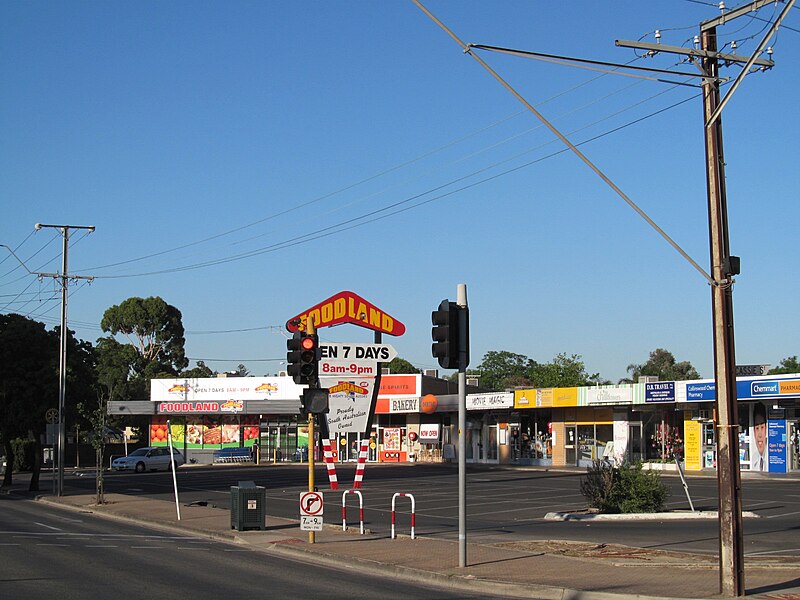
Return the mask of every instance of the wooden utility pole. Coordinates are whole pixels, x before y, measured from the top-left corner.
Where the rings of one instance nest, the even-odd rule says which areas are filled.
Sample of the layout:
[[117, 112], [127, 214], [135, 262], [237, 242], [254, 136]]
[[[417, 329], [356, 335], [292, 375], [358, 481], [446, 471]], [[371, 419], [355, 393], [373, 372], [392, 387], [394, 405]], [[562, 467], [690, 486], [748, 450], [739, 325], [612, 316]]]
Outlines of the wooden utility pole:
[[716, 418], [720, 565], [720, 592], [729, 596], [740, 596], [745, 594], [741, 489], [741, 478], [738, 450], [739, 427], [737, 406], [732, 294], [733, 276], [738, 273], [738, 267], [733, 267], [729, 245], [721, 118], [711, 119], [720, 103], [719, 89], [716, 26], [702, 32], [701, 47], [708, 55], [702, 61], [704, 74], [708, 76], [703, 83], [705, 138], [711, 274], [715, 283], [711, 286], [712, 300], [715, 380], [716, 384]]

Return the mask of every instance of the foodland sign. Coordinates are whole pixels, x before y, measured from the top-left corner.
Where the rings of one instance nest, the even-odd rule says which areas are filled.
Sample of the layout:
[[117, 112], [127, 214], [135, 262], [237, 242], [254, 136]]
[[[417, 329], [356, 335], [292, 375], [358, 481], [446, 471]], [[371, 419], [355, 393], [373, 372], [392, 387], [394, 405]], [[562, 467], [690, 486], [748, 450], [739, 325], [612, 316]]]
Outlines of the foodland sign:
[[[325, 415], [330, 435], [352, 432], [366, 432], [369, 426], [370, 415], [376, 399], [380, 380], [380, 364], [391, 361], [397, 356], [396, 350], [388, 344], [373, 344], [320, 344], [319, 377], [320, 387], [329, 389], [329, 412]], [[307, 331], [310, 319], [315, 329], [349, 323], [398, 337], [405, 332], [405, 325], [353, 292], [342, 291], [289, 320], [286, 325], [289, 332]]]
[[383, 333], [395, 336], [399, 336], [405, 334], [405, 327], [402, 323], [353, 292], [347, 291], [342, 291], [289, 320], [286, 326], [289, 332], [305, 331], [309, 319], [313, 320], [315, 328], [328, 327], [345, 323], [354, 324]]

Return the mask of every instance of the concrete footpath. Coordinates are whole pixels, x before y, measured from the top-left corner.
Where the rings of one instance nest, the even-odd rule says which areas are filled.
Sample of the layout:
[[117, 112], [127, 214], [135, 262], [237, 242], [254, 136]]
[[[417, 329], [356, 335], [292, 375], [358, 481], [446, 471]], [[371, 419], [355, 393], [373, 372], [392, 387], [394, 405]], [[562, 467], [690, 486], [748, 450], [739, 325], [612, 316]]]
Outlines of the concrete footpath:
[[[316, 544], [308, 543], [308, 533], [299, 529], [299, 521], [267, 516], [267, 530], [238, 531], [232, 528], [229, 510], [207, 506], [180, 505], [181, 521], [177, 520], [175, 503], [135, 495], [107, 494], [105, 505], [96, 506], [94, 494], [70, 493], [62, 497], [38, 496], [38, 500], [113, 518], [125, 519], [191, 535], [208, 537], [248, 546], [254, 550], [280, 554], [319, 564], [360, 571], [368, 571], [468, 591], [473, 594], [491, 593], [520, 598], [600, 600], [633, 598], [719, 598], [719, 576], [717, 559], [710, 556], [648, 550], [614, 545], [601, 545], [562, 541], [537, 541], [502, 544], [467, 544], [467, 568], [458, 568], [459, 554], [458, 543], [434, 538], [410, 539], [407, 531], [393, 540], [389, 530], [359, 535], [358, 526], [344, 532], [334, 515], [326, 516], [330, 524], [316, 534]], [[774, 557], [767, 559], [747, 559], [745, 565], [747, 597], [768, 600], [800, 600], [800, 559]]]

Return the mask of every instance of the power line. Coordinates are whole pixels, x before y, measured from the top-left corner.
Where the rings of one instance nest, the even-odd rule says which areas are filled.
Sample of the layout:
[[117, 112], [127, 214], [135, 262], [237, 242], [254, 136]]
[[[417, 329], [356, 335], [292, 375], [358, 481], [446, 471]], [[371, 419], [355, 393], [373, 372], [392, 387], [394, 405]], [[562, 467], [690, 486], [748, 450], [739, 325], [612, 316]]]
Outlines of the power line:
[[[225, 264], [284, 249], [366, 225], [401, 213], [485, 183], [561, 154], [567, 150], [560, 150], [540, 158], [437, 196], [385, 214], [381, 214], [438, 191], [493, 168], [506, 161], [492, 165], [434, 187], [386, 206], [295, 237], [260, 248], [234, 255], [182, 266], [140, 273], [113, 275], [97, 275], [94, 279], [119, 279], [167, 274], [181, 272]], [[581, 146], [631, 126], [684, 104], [697, 96], [693, 96], [642, 117], [577, 143], [576, 146]], [[666, 92], [661, 92], [654, 97]], [[544, 145], [550, 145], [552, 141]]]

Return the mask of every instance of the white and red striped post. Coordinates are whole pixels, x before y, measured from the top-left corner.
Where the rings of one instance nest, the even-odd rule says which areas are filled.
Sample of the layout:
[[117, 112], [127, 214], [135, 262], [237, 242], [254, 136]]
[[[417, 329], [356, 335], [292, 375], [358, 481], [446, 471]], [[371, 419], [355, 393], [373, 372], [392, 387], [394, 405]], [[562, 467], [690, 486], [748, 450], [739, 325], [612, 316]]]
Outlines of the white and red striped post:
[[391, 539], [395, 539], [396, 535], [395, 536], [396, 513], [395, 506], [396, 498], [401, 497], [408, 497], [411, 501], [411, 540], [415, 539], [415, 499], [412, 494], [402, 493], [395, 493], [392, 498], [391, 507]]
[[368, 454], [369, 440], [364, 438], [361, 443], [354, 480], [354, 489], [361, 488]]
[[360, 530], [360, 534], [364, 535], [364, 520], [363, 497], [360, 491], [356, 490], [344, 490], [342, 497], [342, 523], [343, 531], [346, 531], [347, 527], [346, 518], [346, 498], [348, 494], [354, 494], [358, 496], [359, 500], [359, 512]]
[[338, 482], [335, 465], [333, 461], [333, 456], [330, 439], [323, 439], [323, 456], [327, 471], [331, 490], [338, 490]]

